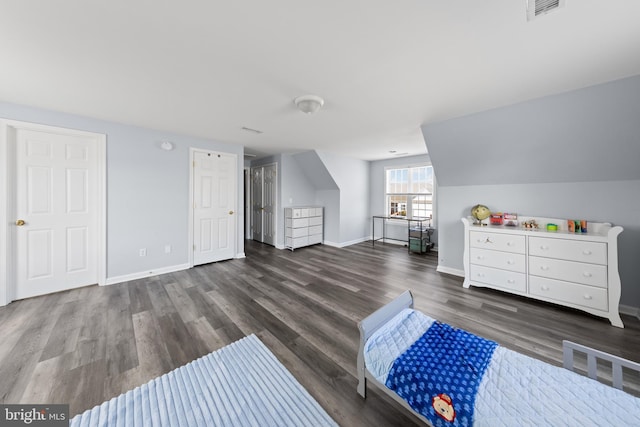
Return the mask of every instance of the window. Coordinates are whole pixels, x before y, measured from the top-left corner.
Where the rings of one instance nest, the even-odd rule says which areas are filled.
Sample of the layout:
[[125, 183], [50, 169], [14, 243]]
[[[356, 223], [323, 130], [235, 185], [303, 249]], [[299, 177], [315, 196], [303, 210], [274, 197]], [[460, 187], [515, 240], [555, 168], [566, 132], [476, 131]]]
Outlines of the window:
[[406, 218], [433, 218], [433, 170], [431, 166], [422, 165], [413, 167], [386, 169], [385, 174], [385, 194], [387, 215], [391, 217]]

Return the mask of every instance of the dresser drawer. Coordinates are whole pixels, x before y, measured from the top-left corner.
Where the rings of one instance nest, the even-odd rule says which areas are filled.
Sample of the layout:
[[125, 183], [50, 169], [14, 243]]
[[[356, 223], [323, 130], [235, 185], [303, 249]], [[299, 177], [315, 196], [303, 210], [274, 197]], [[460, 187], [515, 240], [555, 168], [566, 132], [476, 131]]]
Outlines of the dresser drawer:
[[494, 287], [516, 292], [525, 293], [526, 291], [526, 274], [475, 265], [470, 265], [470, 281], [481, 283]]
[[511, 252], [525, 254], [525, 236], [495, 233], [476, 231], [470, 231], [470, 245], [471, 247], [488, 249]]
[[322, 225], [323, 220], [322, 216], [314, 216], [316, 217], [312, 217], [308, 218], [309, 226]]
[[573, 282], [604, 288], [607, 288], [607, 267], [603, 265], [584, 263], [531, 256], [529, 259], [529, 274], [532, 275]]
[[285, 236], [287, 237], [291, 237], [295, 238], [309, 235], [308, 231], [308, 227], [303, 227], [305, 228], [286, 228]]
[[508, 270], [523, 273], [525, 273], [525, 255], [521, 254], [484, 249], [474, 248], [470, 248], [470, 263], [478, 265]]
[[592, 242], [534, 237], [529, 237], [529, 255], [553, 258], [582, 262], [605, 265], [607, 264], [607, 243]]
[[307, 208], [294, 208], [293, 207], [291, 216], [294, 218], [305, 218], [309, 216], [309, 209]]
[[534, 276], [530, 276], [529, 294], [533, 295], [590, 308], [601, 310], [608, 310], [607, 289], [583, 285]]
[[295, 248], [298, 247], [307, 246], [309, 243], [308, 236], [302, 236], [304, 237], [299, 237], [295, 238], [289, 237], [286, 238], [286, 246]]
[[317, 234], [313, 235], [309, 235], [308, 238], [308, 244], [310, 245], [320, 243], [322, 243], [322, 234]]
[[308, 234], [311, 235], [322, 234], [322, 226], [320, 225], [316, 226], [312, 226], [308, 228]]
[[310, 219], [308, 218], [287, 218], [286, 221], [286, 227], [297, 228], [305, 227], [309, 226]]

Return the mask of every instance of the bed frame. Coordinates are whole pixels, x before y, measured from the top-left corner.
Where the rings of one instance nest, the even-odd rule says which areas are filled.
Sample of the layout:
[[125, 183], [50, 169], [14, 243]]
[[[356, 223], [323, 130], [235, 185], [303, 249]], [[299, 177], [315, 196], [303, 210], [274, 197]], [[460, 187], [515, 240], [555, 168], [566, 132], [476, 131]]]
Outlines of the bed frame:
[[[365, 366], [364, 355], [364, 346], [367, 340], [381, 327], [401, 311], [406, 308], [414, 308], [413, 295], [407, 290], [390, 302], [362, 320], [358, 325], [360, 332], [360, 342], [357, 360], [358, 392], [362, 397], [366, 399], [366, 386], [369, 381], [420, 419], [429, 425], [432, 425], [426, 418], [412, 409], [407, 402], [375, 378]], [[598, 381], [598, 360], [609, 362], [612, 367], [612, 379], [613, 387], [623, 390], [623, 367], [631, 370], [640, 373], [640, 363], [633, 362], [601, 351], [565, 340], [563, 344], [563, 367], [572, 371], [574, 370], [574, 352], [584, 353], [587, 357], [587, 376]]]

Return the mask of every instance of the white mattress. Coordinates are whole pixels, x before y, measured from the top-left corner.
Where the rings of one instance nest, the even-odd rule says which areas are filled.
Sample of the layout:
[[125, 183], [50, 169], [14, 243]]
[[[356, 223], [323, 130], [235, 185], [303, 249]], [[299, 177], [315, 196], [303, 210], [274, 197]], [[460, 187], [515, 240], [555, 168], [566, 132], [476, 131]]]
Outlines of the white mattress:
[[244, 338], [153, 380], [148, 383], [108, 401], [71, 419], [70, 427], [87, 426], [259, 426], [338, 426], [322, 408], [254, 334]]
[[[640, 400], [626, 393], [565, 369], [548, 364], [502, 347], [498, 347], [480, 384], [476, 399], [474, 415], [474, 426], [500, 427], [513, 426], [613, 426], [640, 426]], [[428, 329], [434, 319], [411, 309], [405, 309], [372, 335], [365, 345], [365, 366], [384, 385], [394, 360]]]

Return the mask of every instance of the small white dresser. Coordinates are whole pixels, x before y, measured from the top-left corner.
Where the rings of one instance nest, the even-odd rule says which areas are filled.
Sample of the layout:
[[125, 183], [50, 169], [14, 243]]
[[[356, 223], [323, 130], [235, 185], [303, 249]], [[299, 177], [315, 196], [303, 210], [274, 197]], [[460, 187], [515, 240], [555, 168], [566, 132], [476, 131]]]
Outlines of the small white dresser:
[[[464, 269], [465, 273], [464, 287], [476, 286], [493, 288], [582, 310], [595, 315], [608, 318], [613, 326], [623, 327], [618, 309], [621, 291], [621, 285], [618, 270], [617, 237], [623, 230], [621, 226], [612, 227], [609, 223], [588, 223], [588, 233], [568, 233], [566, 220], [550, 218], [535, 218], [540, 229], [504, 226], [475, 226], [470, 218], [462, 218], [465, 229]], [[558, 224], [559, 231], [546, 231], [546, 223]], [[519, 221], [526, 221], [534, 218], [520, 216]]]
[[302, 206], [296, 207], [285, 208], [285, 247], [293, 251], [294, 249], [323, 242], [323, 207], [315, 206]]

